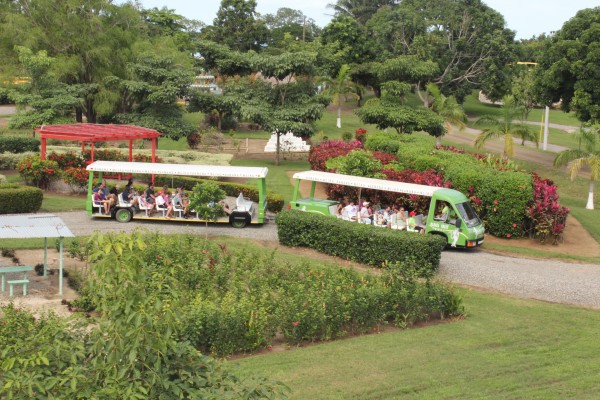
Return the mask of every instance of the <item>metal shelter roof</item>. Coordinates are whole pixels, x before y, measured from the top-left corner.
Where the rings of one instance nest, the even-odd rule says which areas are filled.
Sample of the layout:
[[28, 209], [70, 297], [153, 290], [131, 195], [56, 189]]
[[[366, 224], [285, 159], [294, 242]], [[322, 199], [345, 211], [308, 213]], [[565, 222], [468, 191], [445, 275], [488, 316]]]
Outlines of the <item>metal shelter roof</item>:
[[21, 238], [47, 238], [70, 237], [74, 236], [62, 219], [52, 214], [24, 214], [20, 215], [0, 215], [0, 239]]
[[421, 185], [417, 184], [362, 177], [311, 170], [312, 171], [299, 172], [294, 174], [292, 178], [303, 180], [320, 182], [362, 188], [417, 195], [432, 197], [433, 193], [444, 188], [440, 187]]
[[223, 166], [205, 165], [175, 164], [128, 162], [104, 161], [96, 161], [87, 166], [86, 170], [96, 172], [127, 173], [166, 175], [191, 176], [216, 177], [264, 178], [267, 176], [268, 168], [264, 167]]
[[70, 124], [44, 125], [35, 129], [40, 135], [41, 139], [53, 138], [51, 139], [72, 140], [93, 142], [102, 141], [109, 141], [158, 138], [160, 135], [158, 131], [152, 129], [131, 125], [107, 124], [96, 124], [80, 123], [78, 124]]

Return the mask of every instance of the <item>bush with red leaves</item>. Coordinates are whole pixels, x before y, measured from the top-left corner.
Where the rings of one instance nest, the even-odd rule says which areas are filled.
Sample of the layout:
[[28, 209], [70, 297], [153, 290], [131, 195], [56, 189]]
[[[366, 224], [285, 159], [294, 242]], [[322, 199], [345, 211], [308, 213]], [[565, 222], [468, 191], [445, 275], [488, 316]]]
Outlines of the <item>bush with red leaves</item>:
[[316, 146], [312, 146], [309, 152], [308, 160], [312, 170], [322, 171], [326, 171], [326, 167], [325, 165], [326, 161], [332, 158], [343, 156], [356, 149], [362, 149], [363, 147], [362, 143], [358, 141], [345, 142], [341, 140], [331, 140], [322, 143]]
[[556, 185], [550, 179], [543, 179], [534, 173], [533, 176], [534, 181], [533, 200], [532, 205], [526, 208], [526, 215], [528, 219], [526, 222], [526, 227], [530, 235], [538, 238], [543, 243], [551, 237], [553, 244], [557, 244], [564, 230], [566, 222], [566, 218], [570, 210], [566, 207], [560, 206], [558, 200], [559, 198]]

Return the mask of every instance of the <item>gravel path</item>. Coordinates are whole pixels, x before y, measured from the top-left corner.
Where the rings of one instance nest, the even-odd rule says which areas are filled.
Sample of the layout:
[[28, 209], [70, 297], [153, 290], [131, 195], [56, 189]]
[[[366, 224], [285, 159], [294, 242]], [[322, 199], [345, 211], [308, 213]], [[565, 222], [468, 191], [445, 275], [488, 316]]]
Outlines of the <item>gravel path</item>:
[[[454, 283], [488, 289], [519, 297], [535, 299], [552, 302], [600, 308], [600, 265], [588, 264], [573, 264], [555, 260], [535, 260], [496, 255], [482, 251], [447, 250], [443, 251], [439, 275]], [[88, 235], [97, 230], [130, 232], [138, 227], [164, 233], [185, 233], [204, 234], [206, 229], [204, 224], [198, 224], [167, 222], [134, 221], [124, 224], [109, 219], [91, 219], [83, 212], [63, 212], [55, 214], [63, 220], [75, 235]], [[227, 225], [209, 225], [208, 230], [209, 235], [225, 235], [257, 240], [277, 241], [276, 225], [272, 221], [262, 226], [251, 226], [241, 229], [233, 228]]]

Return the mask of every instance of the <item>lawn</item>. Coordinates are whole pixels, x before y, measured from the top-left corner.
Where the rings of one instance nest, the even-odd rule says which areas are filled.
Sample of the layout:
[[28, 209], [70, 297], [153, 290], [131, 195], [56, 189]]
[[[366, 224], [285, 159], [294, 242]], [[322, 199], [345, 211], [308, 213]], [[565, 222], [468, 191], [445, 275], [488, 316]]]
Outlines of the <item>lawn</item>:
[[49, 212], [72, 211], [80, 211], [84, 212], [86, 204], [86, 198], [81, 196], [77, 197], [73, 196], [44, 193], [44, 197], [40, 211], [41, 212]]
[[504, 399], [562, 399], [566, 398], [595, 399], [600, 388], [597, 372], [600, 368], [600, 352], [597, 345], [597, 327], [600, 322], [600, 313], [597, 311], [463, 290], [467, 319], [406, 330], [400, 330], [250, 357], [232, 362], [240, 365], [240, 372], [245, 375], [262, 374], [285, 383], [292, 389], [291, 399], [420, 399], [426, 398], [465, 399], [485, 398]]
[[[305, 161], [291, 161], [283, 160], [279, 166], [275, 166], [275, 161], [263, 160], [233, 159], [231, 165], [239, 166], [260, 167], [266, 167], [269, 169], [269, 173], [267, 177], [267, 188], [268, 192], [274, 192], [282, 195], [286, 203], [292, 200], [294, 186], [293, 187], [288, 176], [288, 171], [302, 171], [310, 169], [310, 164]], [[253, 180], [249, 180], [249, 184], [254, 184]]]

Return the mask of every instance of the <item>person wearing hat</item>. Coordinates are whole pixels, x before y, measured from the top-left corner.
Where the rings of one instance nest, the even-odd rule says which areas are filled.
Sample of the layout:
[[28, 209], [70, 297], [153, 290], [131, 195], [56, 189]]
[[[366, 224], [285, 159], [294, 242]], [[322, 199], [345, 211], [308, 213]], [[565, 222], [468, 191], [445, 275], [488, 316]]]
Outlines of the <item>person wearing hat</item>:
[[361, 222], [362, 222], [366, 224], [371, 224], [372, 222], [371, 218], [372, 214], [368, 207], [371, 204], [367, 201], [366, 201], [362, 203], [362, 207], [360, 210], [360, 214]]
[[416, 214], [414, 210], [409, 213], [409, 217], [407, 223], [407, 230], [409, 231], [423, 233], [425, 231], [423, 227], [418, 225], [415, 218]]

